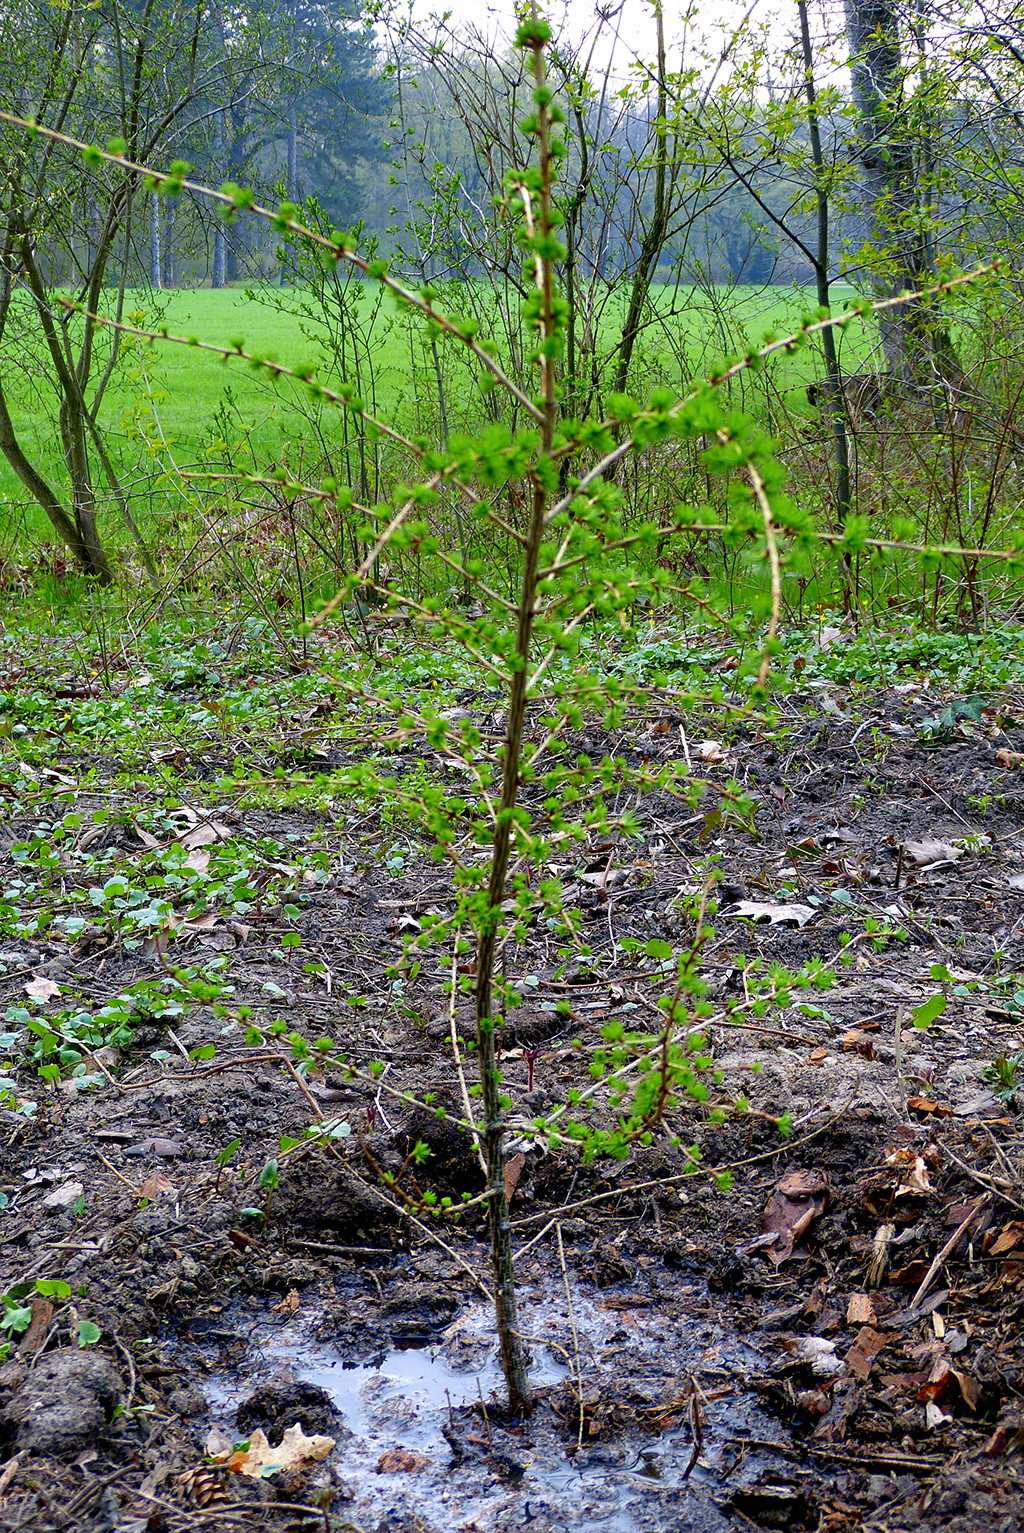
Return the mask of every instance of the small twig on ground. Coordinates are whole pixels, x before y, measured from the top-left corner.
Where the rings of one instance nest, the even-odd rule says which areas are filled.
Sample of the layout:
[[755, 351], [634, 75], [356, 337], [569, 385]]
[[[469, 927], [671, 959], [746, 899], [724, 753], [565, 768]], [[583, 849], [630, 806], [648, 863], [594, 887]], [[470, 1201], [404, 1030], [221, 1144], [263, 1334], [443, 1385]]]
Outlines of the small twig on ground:
[[517, 1261], [528, 1252], [543, 1239], [546, 1234], [556, 1225], [556, 1221], [553, 1217], [543, 1227], [539, 1233], [526, 1244], [517, 1248], [514, 1254], [513, 1260]]
[[394, 1256], [393, 1248], [385, 1247], [335, 1245], [329, 1243], [309, 1241], [289, 1236], [285, 1240], [288, 1246], [319, 1253], [346, 1257], [363, 1256]]
[[128, 1371], [129, 1381], [126, 1398], [122, 1402], [125, 1413], [130, 1409], [135, 1397], [138, 1383], [136, 1369], [130, 1348], [115, 1335], [113, 1339], [115, 1348], [118, 1354], [123, 1359]]
[[494, 1303], [494, 1295], [466, 1261], [434, 1231], [420, 1220], [406, 1208], [386, 1195], [379, 1186], [369, 1182], [353, 1170], [352, 1175], [361, 1185], [411, 1222], [420, 1232], [444, 1251], [470, 1279], [476, 1288], [488, 1302]]
[[323, 1122], [324, 1114], [290, 1059], [281, 1054], [281, 1061], [299, 1088], [313, 1112], [318, 1122]]
[[[1021, 1183], [1021, 1177], [1009, 1163], [1003, 1153], [1002, 1149], [985, 1120], [979, 1120], [988, 1137], [995, 1155], [1005, 1173], [1007, 1179], [1006, 1186], [1011, 1187], [1019, 1187]], [[999, 1184], [1000, 1179], [993, 1177], [993, 1181], [995, 1185]]]
[[130, 1181], [120, 1173], [114, 1165], [101, 1152], [97, 1152], [101, 1160], [115, 1176], [132, 1194], [133, 1198], [137, 1199], [139, 1196], [139, 1189]]
[[[260, 1063], [281, 1063], [280, 1052], [262, 1053], [225, 1059], [203, 1070], [191, 1071], [184, 1078], [190, 1082], [235, 1069], [242, 1069], [250, 1065]], [[167, 1079], [166, 1075], [162, 1074], [158, 1076], [149, 1075], [138, 1081], [125, 1081], [123, 1087], [127, 1090], [152, 1088], [156, 1081]], [[172, 1037], [188, 1060], [188, 1053], [171, 1032]]]
[[477, 1384], [481, 1410], [485, 1427], [486, 1434], [489, 1452], [493, 1452], [493, 1440], [485, 1402], [483, 1396], [482, 1387], [478, 1377]]
[[1024, 1214], [1024, 1204], [1012, 1196], [1003, 1183], [1003, 1179], [974, 1170], [945, 1144], [942, 1152], [967, 1176], [988, 1191], [993, 1192], [1003, 1200]]
[[557, 1250], [567, 1304], [568, 1315], [573, 1343], [573, 1361], [575, 1369], [579, 1408], [579, 1421], [577, 1441], [577, 1451], [582, 1448], [585, 1423], [582, 1373], [578, 1334], [565, 1260], [560, 1224], [556, 1222], [555, 1227]]
[[6, 1492], [22, 1460], [28, 1456], [28, 1449], [21, 1449], [0, 1468], [0, 1497]]
[[456, 1017], [455, 1010], [458, 991], [457, 982], [457, 948], [460, 928], [454, 935], [451, 971], [451, 986], [449, 1000], [449, 1032], [454, 1062], [459, 1083], [461, 1097], [467, 1122], [474, 1126], [474, 1137], [477, 1159], [486, 1176], [486, 1160], [479, 1135], [475, 1127], [475, 1122], [463, 1069], [456, 1026]]
[[696, 1381], [693, 1381], [693, 1390], [690, 1401], [691, 1428], [693, 1433], [694, 1443], [690, 1459], [683, 1473], [683, 1480], [687, 1479], [698, 1462], [703, 1446], [703, 1425]]
[[970, 1211], [933, 1260], [909, 1306], [910, 1310], [916, 1309], [927, 1293], [945, 1260], [953, 1250], [961, 1237], [968, 1229], [981, 1209], [991, 1199], [992, 1193], [986, 1193], [976, 1200]]

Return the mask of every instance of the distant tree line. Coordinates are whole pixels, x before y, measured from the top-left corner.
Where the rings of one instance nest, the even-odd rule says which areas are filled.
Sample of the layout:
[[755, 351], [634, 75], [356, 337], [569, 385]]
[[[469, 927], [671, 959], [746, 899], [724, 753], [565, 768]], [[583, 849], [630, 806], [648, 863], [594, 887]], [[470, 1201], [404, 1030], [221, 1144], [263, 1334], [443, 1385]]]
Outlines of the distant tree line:
[[[608, 388], [626, 389], [653, 334], [668, 347], [678, 342], [666, 319], [683, 309], [694, 284], [812, 282], [826, 307], [835, 281], [851, 279], [883, 296], [922, 286], [949, 265], [1000, 252], [1016, 265], [1024, 206], [1024, 23], [1009, 0], [1004, 13], [952, 0], [947, 11], [907, 15], [893, 0], [848, 0], [839, 37], [812, 28], [801, 0], [801, 32], [779, 53], [742, 28], [719, 55], [673, 60], [656, 0], [657, 47], [623, 84], [612, 66], [596, 68], [588, 46], [562, 39], [549, 51], [550, 82], [568, 119], [567, 150], [555, 192], [565, 241], [566, 385], [577, 416], [603, 408]], [[365, 21], [355, 0], [61, 0], [28, 0], [0, 11], [0, 84], [8, 111], [160, 168], [187, 162], [196, 181], [250, 187], [261, 197], [306, 207], [322, 227], [356, 231], [417, 281], [462, 283], [462, 303], [522, 359], [521, 302], [530, 284], [506, 206], [508, 180], [528, 152], [531, 87], [514, 52], [451, 22]], [[67, 289], [87, 311], [127, 315], [133, 288], [226, 283], [258, 276], [289, 282], [301, 271], [297, 252], [253, 219], [222, 219], [197, 197], [160, 197], [143, 179], [9, 123], [0, 129], [0, 452], [86, 569], [110, 575], [94, 522], [99, 485], [141, 547], [126, 485], [100, 427], [101, 404], [118, 362], [121, 338], [89, 317], [71, 322], [54, 292]], [[960, 370], [953, 333], [940, 308], [924, 300], [892, 311], [881, 326], [888, 373], [896, 377], [956, 386]], [[34, 454], [11, 406], [10, 388], [39, 395], [55, 413], [54, 448]]]

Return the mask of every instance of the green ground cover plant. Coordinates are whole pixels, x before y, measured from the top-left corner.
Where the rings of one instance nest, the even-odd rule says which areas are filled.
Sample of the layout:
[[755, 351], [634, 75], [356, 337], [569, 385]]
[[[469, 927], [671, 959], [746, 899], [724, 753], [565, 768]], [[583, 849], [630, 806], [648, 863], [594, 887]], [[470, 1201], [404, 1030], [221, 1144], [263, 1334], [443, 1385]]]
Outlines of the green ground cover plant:
[[[373, 659], [344, 643], [318, 648], [316, 665], [291, 674], [255, 630], [237, 647], [202, 636], [209, 625], [138, 631], [103, 685], [94, 641], [84, 640], [73, 616], [33, 638], [29, 628], [4, 635], [5, 669], [38, 653], [67, 673], [96, 670], [96, 694], [53, 701], [52, 689], [10, 686], [0, 694], [0, 792], [20, 832], [0, 899], [1, 939], [76, 945], [145, 960], [157, 970], [101, 1003], [62, 981], [48, 981], [7, 1009], [2, 1036], [4, 1105], [29, 1115], [50, 1092], [102, 1090], [140, 1056], [159, 1066], [192, 1016], [212, 1016], [214, 1038], [188, 1049], [190, 1069], [214, 1068], [240, 1047], [287, 1064], [311, 1085], [328, 1074], [380, 1089], [385, 1113], [392, 1099], [383, 1063], [345, 1048], [344, 1012], [365, 1002], [357, 976], [333, 979], [339, 1021], [323, 1036], [289, 1018], [286, 991], [268, 980], [257, 1008], [239, 1003], [220, 956], [196, 961], [195, 938], [273, 913], [283, 954], [298, 942], [315, 896], [338, 871], [327, 844], [376, 810], [391, 830], [373, 849], [378, 863], [422, 864], [439, 845], [430, 823], [444, 806], [444, 825], [474, 823], [452, 803], [455, 752], [430, 750], [419, 730], [396, 742], [392, 729], [411, 706], [438, 721], [452, 695], [478, 681], [456, 642], [398, 633], [389, 653]], [[582, 1156], [618, 1155], [676, 1113], [676, 1101], [713, 1101], [722, 1081], [714, 1052], [706, 1046], [698, 962], [688, 969], [694, 933], [720, 929], [714, 856], [704, 865], [702, 889], [679, 899], [679, 941], [621, 939], [617, 960], [624, 978], [639, 974], [674, 1033], [626, 1015], [581, 1044], [592, 1075], [589, 1090], [515, 1128], [518, 1140], [575, 1146]], [[733, 943], [741, 984], [717, 1024], [787, 1026], [789, 1017], [828, 1015], [829, 967], [770, 965], [741, 958]], [[689, 694], [714, 711], [723, 739], [754, 724], [784, 748], [786, 737], [771, 700], [755, 711], [730, 684], [714, 705], [700, 679], [712, 663], [743, 660], [742, 640], [711, 627], [677, 648], [693, 663], [683, 686], [631, 694], [630, 709], [645, 695], [674, 708]], [[470, 914], [482, 864], [464, 852], [449, 864], [464, 869], [456, 921], [417, 920], [391, 980], [394, 1006], [415, 1006], [416, 966], [431, 962], [473, 968]], [[274, 1218], [272, 1200], [297, 1158], [333, 1151], [375, 1123], [319, 1110], [304, 1134], [282, 1139], [272, 1170], [256, 1168], [248, 1203], [257, 1230]], [[865, 697], [910, 674], [920, 702], [950, 684], [945, 648], [924, 636], [882, 639], [860, 674]], [[566, 977], [590, 963], [578, 911], [561, 902], [553, 878], [542, 895], [520, 882], [506, 917], [510, 943], [518, 925], [549, 925]], [[600, 642], [550, 670], [552, 684], [564, 685], [583, 659], [590, 699], [646, 664], [643, 639], [606, 624]], [[877, 919], [873, 903], [840, 883], [829, 896], [844, 913], [836, 963], [841, 972], [866, 945], [876, 952], [908, 940], [899, 918]], [[413, 1157], [404, 1171], [389, 1167], [384, 1189], [411, 1217], [432, 1222], [468, 1216], [480, 1202], [431, 1193], [429, 1160]], [[788, 650], [820, 655], [813, 680], [848, 687], [845, 649], [818, 649], [819, 628], [787, 635]], [[299, 807], [314, 816], [286, 840], [220, 817]], [[623, 815], [589, 825], [590, 801], [574, 816], [570, 802], [560, 808], [567, 831], [584, 830], [579, 852], [629, 821]], [[188, 849], [196, 793], [213, 802], [218, 840]], [[709, 823], [721, 818], [695, 773], [669, 773]], [[254, 699], [250, 710], [233, 709], [226, 734], [203, 699], [236, 693]], [[973, 666], [1000, 656], [1006, 634], [970, 640]], [[498, 973], [504, 1016], [513, 1022], [530, 984], [504, 985]], [[453, 1127], [472, 1137], [479, 1099], [469, 1094], [465, 1113], [445, 1112]], [[502, 1064], [502, 1093], [515, 1111], [520, 1090]], [[144, 666], [148, 680], [139, 697], [118, 690]], [[302, 954], [312, 984], [328, 972], [321, 957]], [[100, 806], [110, 796], [140, 804], [113, 817]], [[117, 764], [82, 776], [72, 765], [77, 758]], [[468, 971], [454, 978], [453, 1001], [473, 987]], [[779, 897], [801, 898], [798, 867]], [[606, 763], [595, 762], [596, 780], [623, 781]], [[993, 977], [988, 989], [997, 1001], [1013, 980]], [[778, 688], [803, 688], [779, 663]], [[582, 768], [576, 759], [562, 780], [569, 791]], [[232, 1165], [239, 1145], [225, 1144], [222, 1172]], [[542, 1050], [533, 1050], [532, 1069], [547, 1074]], [[572, 841], [554, 854], [572, 867]], [[476, 1050], [462, 1058], [468, 1085]], [[774, 1130], [784, 1136], [792, 1125], [780, 1114]], [[745, 1113], [742, 1089], [728, 1111]], [[707, 1107], [713, 1126], [723, 1109]], [[910, 669], [891, 669], [900, 654]]]

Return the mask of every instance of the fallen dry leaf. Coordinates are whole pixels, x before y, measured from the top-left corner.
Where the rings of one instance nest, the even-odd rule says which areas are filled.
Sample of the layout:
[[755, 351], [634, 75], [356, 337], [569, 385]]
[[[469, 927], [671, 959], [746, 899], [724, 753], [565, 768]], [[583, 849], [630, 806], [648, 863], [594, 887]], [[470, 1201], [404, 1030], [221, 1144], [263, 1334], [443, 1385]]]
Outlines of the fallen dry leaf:
[[600, 871], [579, 873], [575, 876], [579, 882], [596, 888], [613, 887], [627, 881], [630, 876], [631, 869], [621, 868], [606, 868]]
[[992, 1245], [989, 1254], [994, 1255], [1001, 1255], [1019, 1245], [1024, 1235], [1024, 1224], [1018, 1221], [1013, 1221], [1004, 1226]]
[[972, 1376], [951, 1367], [951, 1375], [959, 1387], [962, 1399], [970, 1411], [975, 1412], [981, 1393], [980, 1385]]
[[867, 1277], [868, 1286], [879, 1287], [883, 1281], [889, 1265], [889, 1246], [895, 1234], [895, 1224], [885, 1223], [880, 1226], [872, 1240], [872, 1258]]
[[288, 1313], [293, 1313], [300, 1307], [300, 1295], [298, 1290], [293, 1288], [289, 1290], [285, 1297], [277, 1304], [272, 1307], [273, 1312]]
[[210, 820], [195, 825], [180, 834], [178, 838], [182, 846], [188, 850], [198, 849], [222, 841], [231, 840], [232, 833], [229, 827], [216, 820]]
[[272, 1448], [263, 1429], [253, 1431], [247, 1448], [231, 1452], [226, 1458], [227, 1468], [251, 1478], [262, 1478], [305, 1463], [320, 1461], [328, 1456], [335, 1446], [335, 1439], [327, 1436], [307, 1437], [298, 1423], [285, 1429], [280, 1446]]
[[915, 1096], [908, 1099], [907, 1104], [908, 1109], [923, 1116], [950, 1117], [954, 1115], [953, 1109], [947, 1105], [938, 1103], [929, 1097]]
[[1004, 748], [999, 748], [995, 753], [995, 759], [998, 764], [1005, 767], [1017, 767], [1024, 764], [1024, 754]]
[[896, 1196], [928, 1194], [933, 1190], [929, 1178], [927, 1165], [922, 1156], [908, 1149], [901, 1148], [889, 1153], [884, 1163], [894, 1171], [900, 1184], [897, 1189]]
[[36, 1296], [30, 1301], [31, 1311], [31, 1321], [22, 1338], [18, 1347], [18, 1356], [25, 1357], [33, 1355], [39, 1351], [46, 1341], [53, 1313], [53, 1305], [50, 1300], [41, 1296]]
[[514, 1191], [517, 1185], [525, 1163], [525, 1154], [517, 1153], [507, 1161], [504, 1170], [504, 1178], [506, 1201], [510, 1202]]
[[836, 1356], [835, 1343], [824, 1338], [813, 1336], [805, 1336], [795, 1339], [791, 1349], [799, 1359], [809, 1365], [816, 1376], [822, 1378], [834, 1377], [844, 1371], [844, 1362]]
[[24, 992], [31, 998], [40, 1002], [44, 1003], [53, 998], [60, 995], [60, 986], [52, 980], [43, 976], [35, 976], [23, 986]]
[[765, 1208], [761, 1222], [763, 1234], [775, 1234], [775, 1243], [768, 1251], [770, 1260], [777, 1266], [790, 1257], [796, 1245], [807, 1231], [814, 1219], [823, 1211], [828, 1195], [827, 1181], [818, 1171], [798, 1170], [787, 1174], [778, 1184]]
[[167, 917], [167, 925], [172, 931], [184, 934], [209, 932], [214, 929], [221, 920], [221, 916], [215, 912], [204, 912], [192, 918], [187, 919], [174, 912], [170, 912]]
[[726, 909], [724, 913], [734, 917], [743, 917], [756, 921], [766, 920], [770, 926], [792, 924], [802, 927], [817, 914], [813, 907], [799, 903], [781, 904], [776, 905], [747, 900], [741, 900]]
[[431, 1460], [425, 1456], [404, 1448], [399, 1447], [385, 1452], [378, 1459], [376, 1470], [378, 1474], [417, 1473], [429, 1467]]
[[918, 1390], [915, 1397], [918, 1403], [929, 1401], [938, 1401], [945, 1393], [951, 1381], [951, 1366], [948, 1358], [944, 1354], [934, 1358], [925, 1383]]
[[175, 1184], [159, 1169], [155, 1169], [145, 1179], [139, 1190], [139, 1198], [152, 1202], [163, 1196], [169, 1196], [176, 1195], [177, 1191]]
[[963, 850], [948, 843], [929, 838], [924, 838], [919, 841], [907, 841], [904, 846], [905, 855], [923, 870], [957, 862], [963, 855]]
[[816, 640], [816, 648], [823, 649], [838, 641], [847, 641], [850, 636], [849, 631], [835, 626], [822, 626]]

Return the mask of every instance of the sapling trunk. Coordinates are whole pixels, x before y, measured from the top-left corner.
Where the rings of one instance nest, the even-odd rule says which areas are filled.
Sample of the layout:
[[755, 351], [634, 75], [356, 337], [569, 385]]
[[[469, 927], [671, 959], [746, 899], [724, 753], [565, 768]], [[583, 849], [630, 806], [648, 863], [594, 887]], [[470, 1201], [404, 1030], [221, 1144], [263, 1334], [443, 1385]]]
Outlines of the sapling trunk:
[[492, 1258], [494, 1270], [497, 1327], [511, 1410], [519, 1414], [530, 1410], [532, 1402], [523, 1346], [517, 1327], [513, 1254], [505, 1185], [504, 1112], [494, 1030], [493, 981], [496, 942], [510, 854], [513, 817], [517, 799], [528, 676], [528, 659], [535, 605], [539, 553], [548, 497], [540, 484], [535, 484], [528, 544], [525, 553], [515, 656], [524, 663], [512, 675], [505, 737], [502, 788], [487, 894], [487, 906], [478, 944], [476, 991], [476, 1017], [484, 1118], [484, 1140]]
[[[524, 1347], [517, 1323], [513, 1253], [505, 1181], [505, 1115], [497, 1057], [493, 995], [495, 954], [509, 862], [518, 791], [529, 678], [530, 649], [537, 604], [540, 551], [549, 511], [549, 478], [536, 462], [532, 474], [531, 515], [524, 548], [515, 651], [503, 745], [503, 775], [485, 907], [479, 932], [475, 999], [484, 1124], [483, 1135], [498, 1334], [511, 1411], [522, 1414], [533, 1407]], [[553, 173], [550, 134], [551, 119], [546, 100], [544, 48], [548, 30], [538, 23], [535, 9], [532, 22], [521, 30], [520, 37], [532, 51], [537, 93], [536, 132], [540, 173], [536, 210], [525, 182], [517, 188], [522, 197], [527, 250], [534, 250], [533, 267], [540, 298], [537, 357], [541, 378], [540, 456], [547, 459], [553, 447], [558, 406], [555, 373], [556, 332], [553, 260], [551, 254], [551, 189]]]

